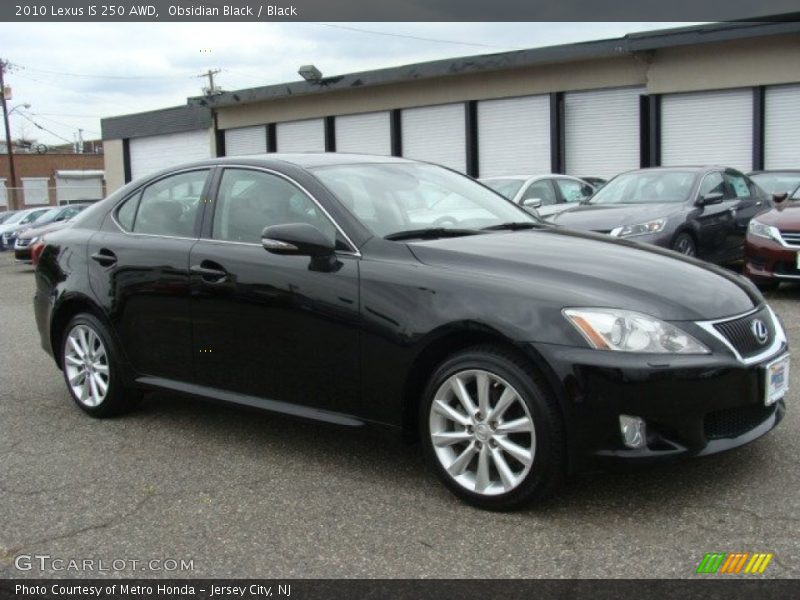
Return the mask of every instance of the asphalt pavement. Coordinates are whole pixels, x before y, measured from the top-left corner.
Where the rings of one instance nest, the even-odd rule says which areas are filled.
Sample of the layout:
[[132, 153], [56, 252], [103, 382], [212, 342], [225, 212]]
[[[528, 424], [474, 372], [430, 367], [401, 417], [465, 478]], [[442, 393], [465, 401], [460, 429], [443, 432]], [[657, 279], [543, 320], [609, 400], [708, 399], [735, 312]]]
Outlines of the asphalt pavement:
[[267, 578], [412, 577], [469, 578], [691, 577], [706, 552], [771, 552], [775, 556], [762, 577], [800, 577], [800, 286], [786, 286], [768, 296], [772, 305], [784, 319], [794, 352], [787, 417], [775, 431], [749, 446], [724, 454], [665, 467], [622, 473], [592, 473], [575, 477], [558, 496], [544, 505], [511, 514], [486, 513], [458, 502], [423, 465], [420, 448], [396, 441], [160, 393], [148, 396], [137, 413], [104, 422], [86, 417], [70, 400], [60, 371], [40, 348], [32, 311], [34, 277], [31, 268], [14, 264], [8, 252], [0, 254], [0, 577], [263, 577]]

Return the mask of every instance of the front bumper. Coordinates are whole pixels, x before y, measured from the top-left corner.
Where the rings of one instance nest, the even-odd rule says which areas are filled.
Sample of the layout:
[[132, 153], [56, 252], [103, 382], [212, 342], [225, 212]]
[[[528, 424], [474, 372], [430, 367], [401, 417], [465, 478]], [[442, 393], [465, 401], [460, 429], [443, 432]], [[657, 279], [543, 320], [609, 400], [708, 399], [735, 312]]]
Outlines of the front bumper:
[[[765, 434], [779, 423], [785, 412], [785, 398], [768, 407], [764, 403], [765, 376], [764, 365], [787, 352], [788, 348], [784, 342], [775, 352], [753, 364], [747, 364], [723, 351], [715, 351], [711, 354], [691, 356], [639, 355], [546, 344], [535, 344], [534, 349], [550, 368], [561, 389], [572, 469], [607, 463], [648, 463], [716, 453], [746, 444]], [[620, 432], [619, 415], [632, 415], [644, 419], [647, 426], [646, 446], [634, 449], [625, 446]]]
[[31, 262], [31, 246], [26, 246], [22, 247], [18, 244], [16, 244], [14, 250], [14, 255], [16, 260], [28, 263]]
[[800, 269], [798, 269], [798, 253], [800, 253], [800, 247], [795, 248], [785, 246], [776, 241], [748, 234], [746, 238], [744, 274], [755, 282], [786, 281], [800, 281]]

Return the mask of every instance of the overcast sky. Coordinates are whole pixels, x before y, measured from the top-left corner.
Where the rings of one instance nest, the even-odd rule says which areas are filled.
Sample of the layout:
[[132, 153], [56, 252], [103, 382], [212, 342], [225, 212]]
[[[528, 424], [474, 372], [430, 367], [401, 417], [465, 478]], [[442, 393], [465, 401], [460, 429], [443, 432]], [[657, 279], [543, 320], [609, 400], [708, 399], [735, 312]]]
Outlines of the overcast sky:
[[[298, 80], [297, 69], [302, 64], [314, 63], [326, 76], [442, 58], [488, 53], [621, 36], [631, 32], [685, 25], [685, 23], [627, 23], [268, 23], [112, 23], [48, 23], [0, 24], [1, 56], [16, 65], [5, 81], [13, 86], [12, 106], [30, 102], [30, 110], [18, 109], [11, 117], [13, 137], [25, 136], [49, 144], [63, 143], [62, 138], [72, 141], [78, 128], [84, 128], [84, 138], [100, 138], [100, 118], [184, 104], [187, 97], [199, 95], [206, 81], [195, 77], [208, 68], [222, 68], [216, 80], [223, 89], [230, 90]], [[41, 131], [32, 121], [51, 131]]]

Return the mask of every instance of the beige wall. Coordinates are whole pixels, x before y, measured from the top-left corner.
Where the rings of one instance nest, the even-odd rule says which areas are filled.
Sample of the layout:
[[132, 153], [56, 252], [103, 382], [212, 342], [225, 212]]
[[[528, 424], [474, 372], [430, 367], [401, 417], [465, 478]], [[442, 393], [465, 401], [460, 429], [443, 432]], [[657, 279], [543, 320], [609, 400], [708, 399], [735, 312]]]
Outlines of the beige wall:
[[122, 140], [104, 140], [104, 163], [106, 186], [107, 194], [111, 193], [120, 187], [125, 184], [124, 173], [123, 145]]
[[788, 35], [660, 50], [656, 52], [568, 63], [553, 64], [481, 74], [456, 75], [429, 80], [302, 96], [218, 109], [218, 121], [220, 129], [324, 116], [356, 113], [462, 101], [536, 94], [561, 91], [643, 85], [652, 93], [662, 93], [795, 82], [800, 81], [800, 34]]

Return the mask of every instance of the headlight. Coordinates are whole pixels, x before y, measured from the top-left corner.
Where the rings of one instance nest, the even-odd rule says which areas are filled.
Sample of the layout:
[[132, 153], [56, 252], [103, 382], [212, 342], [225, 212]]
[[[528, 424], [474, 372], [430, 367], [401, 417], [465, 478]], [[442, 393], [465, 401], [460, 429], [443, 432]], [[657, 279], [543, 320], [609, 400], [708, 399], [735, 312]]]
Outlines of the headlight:
[[611, 231], [610, 235], [618, 237], [627, 237], [648, 234], [658, 233], [664, 230], [667, 222], [667, 218], [660, 218], [646, 222], [634, 225], [628, 225], [616, 228]]
[[686, 332], [668, 323], [644, 314], [626, 310], [599, 308], [564, 309], [563, 314], [578, 330], [592, 347], [597, 349], [628, 352], [668, 354], [709, 354], [710, 350]]
[[28, 245], [32, 245], [41, 239], [39, 238], [41, 237], [37, 236], [32, 238], [28, 241]]
[[780, 238], [780, 234], [777, 228], [763, 223], [754, 218], [750, 220], [748, 227], [748, 232], [752, 235], [768, 239], [779, 240]]

